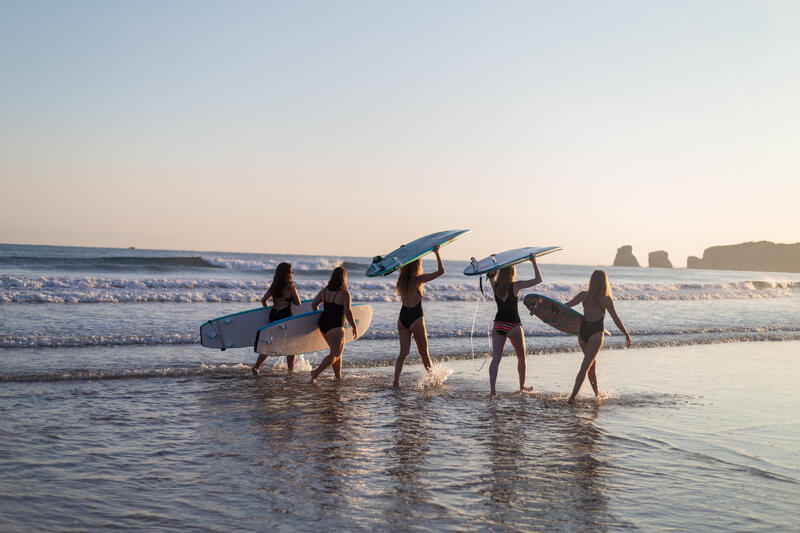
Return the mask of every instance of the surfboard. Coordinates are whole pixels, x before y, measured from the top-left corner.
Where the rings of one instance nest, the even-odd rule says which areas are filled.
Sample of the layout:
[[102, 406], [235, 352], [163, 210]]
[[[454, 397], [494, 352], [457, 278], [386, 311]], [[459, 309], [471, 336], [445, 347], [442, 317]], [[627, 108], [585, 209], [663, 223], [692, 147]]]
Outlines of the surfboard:
[[[303, 354], [328, 349], [328, 345], [319, 329], [318, 323], [323, 311], [319, 310], [298, 315], [279, 320], [262, 327], [258, 331], [254, 346], [256, 352], [263, 355], [279, 356]], [[353, 304], [351, 307], [360, 338], [368, 330], [372, 316], [372, 307], [366, 304]], [[345, 322], [344, 343], [354, 341], [349, 323]]]
[[508, 266], [514, 265], [529, 259], [532, 253], [538, 257], [561, 250], [559, 246], [549, 246], [545, 247], [526, 247], [514, 249], [491, 255], [478, 261], [473, 257], [464, 271], [464, 275], [473, 276], [490, 272]]
[[407, 264], [430, 253], [436, 245], [443, 246], [451, 242], [469, 232], [471, 230], [467, 229], [465, 230], [451, 230], [434, 233], [422, 237], [404, 245], [384, 256], [376, 256], [366, 271], [366, 276], [370, 277], [383, 276], [387, 275]]
[[548, 297], [537, 294], [528, 294], [523, 299], [523, 303], [533, 315], [535, 315], [545, 323], [565, 333], [572, 335], [578, 335], [583, 315], [571, 308], [558, 301]]
[[[565, 333], [572, 335], [578, 335], [580, 330], [580, 325], [583, 319], [583, 315], [579, 312], [554, 299], [538, 294], [528, 294], [523, 299], [523, 303], [529, 310], [532, 315], [535, 315], [547, 324]], [[608, 330], [604, 330], [605, 335], [609, 334]]]
[[[212, 319], [202, 324], [200, 330], [201, 346], [223, 350], [230, 348], [253, 347], [259, 329], [269, 323], [269, 314], [272, 306], [256, 308]], [[300, 306], [292, 305], [292, 312], [294, 316], [312, 311], [311, 299], [302, 301]]]

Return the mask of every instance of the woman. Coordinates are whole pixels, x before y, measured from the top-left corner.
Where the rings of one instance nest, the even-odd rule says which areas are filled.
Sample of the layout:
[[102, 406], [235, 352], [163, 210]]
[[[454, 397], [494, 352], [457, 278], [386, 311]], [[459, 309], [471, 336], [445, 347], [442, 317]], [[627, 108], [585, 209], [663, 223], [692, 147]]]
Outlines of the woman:
[[[293, 269], [290, 263], [285, 262], [281, 262], [276, 268], [272, 283], [264, 295], [261, 299], [262, 306], [266, 307], [268, 299], [272, 298], [273, 304], [269, 314], [269, 323], [292, 316], [291, 304], [300, 305], [301, 301], [293, 279]], [[253, 374], [258, 375], [261, 366], [267, 356], [265, 355], [260, 355], [252, 369]], [[295, 355], [288, 355], [287, 360], [288, 371], [293, 371], [295, 360]]]
[[401, 297], [402, 305], [397, 324], [400, 346], [400, 351], [395, 366], [393, 386], [399, 388], [399, 381], [405, 360], [410, 350], [411, 337], [415, 340], [423, 365], [427, 371], [431, 371], [432, 365], [428, 350], [428, 342], [423, 310], [422, 309], [422, 300], [424, 293], [424, 284], [437, 278], [446, 272], [437, 245], [433, 249], [437, 262], [438, 269], [434, 273], [423, 274], [421, 260], [419, 259], [402, 267], [399, 276], [396, 286], [396, 293]]
[[502, 268], [487, 275], [491, 285], [498, 308], [492, 330], [493, 357], [489, 367], [491, 396], [496, 395], [496, 381], [506, 339], [510, 341], [515, 351], [517, 358], [517, 368], [519, 379], [520, 391], [531, 390], [525, 387], [526, 375], [526, 353], [524, 335], [518, 310], [519, 291], [540, 284], [542, 279], [534, 254], [530, 258], [535, 274], [535, 279], [520, 281], [515, 281], [516, 273], [516, 266], [510, 266]]
[[352, 329], [353, 338], [357, 338], [358, 334], [356, 323], [351, 310], [351, 296], [347, 288], [347, 272], [344, 267], [340, 266], [334, 269], [327, 286], [320, 291], [312, 302], [312, 309], [317, 310], [320, 303], [324, 303], [323, 313], [319, 320], [319, 328], [322, 334], [330, 348], [330, 353], [321, 363], [318, 367], [311, 372], [311, 383], [315, 382], [320, 373], [325, 370], [328, 366], [332, 366], [336, 379], [341, 379], [342, 355], [344, 344], [344, 321], [346, 317]]
[[572, 393], [567, 402], [573, 404], [587, 374], [596, 398], [599, 396], [596, 373], [596, 357], [604, 342], [604, 318], [606, 309], [620, 331], [624, 333], [628, 348], [632, 345], [631, 337], [616, 312], [613, 301], [609, 282], [606, 273], [601, 270], [596, 270], [592, 273], [587, 291], [582, 291], [565, 305], [573, 307], [579, 303], [583, 305], [584, 317], [580, 326], [579, 343], [584, 355], [582, 363], [576, 378]]

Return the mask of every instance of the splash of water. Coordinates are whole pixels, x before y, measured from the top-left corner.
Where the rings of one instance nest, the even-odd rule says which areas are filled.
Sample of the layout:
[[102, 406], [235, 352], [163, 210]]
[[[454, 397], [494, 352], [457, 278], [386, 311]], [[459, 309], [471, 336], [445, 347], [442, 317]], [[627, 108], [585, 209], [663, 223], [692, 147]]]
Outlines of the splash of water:
[[441, 365], [433, 365], [429, 371], [423, 372], [417, 382], [416, 387], [418, 390], [422, 390], [440, 387], [442, 386], [453, 372], [452, 368]]

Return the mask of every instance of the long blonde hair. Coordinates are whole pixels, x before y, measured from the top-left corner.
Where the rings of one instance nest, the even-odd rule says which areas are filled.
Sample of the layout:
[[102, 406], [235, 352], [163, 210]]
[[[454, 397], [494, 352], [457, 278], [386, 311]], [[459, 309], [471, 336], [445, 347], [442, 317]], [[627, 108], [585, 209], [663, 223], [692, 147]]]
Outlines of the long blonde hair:
[[494, 294], [498, 295], [506, 293], [506, 301], [508, 298], [508, 294], [513, 288], [513, 283], [516, 278], [516, 268], [515, 265], [504, 267], [497, 272], [494, 287]]
[[602, 270], [595, 270], [592, 274], [588, 285], [586, 303], [598, 307], [602, 307], [599, 300], [604, 297], [612, 297], [611, 288], [606, 273]]
[[424, 294], [424, 288], [419, 279], [423, 272], [421, 260], [418, 259], [402, 267], [396, 284], [396, 293], [402, 298], [412, 298], [416, 292], [422, 297]]

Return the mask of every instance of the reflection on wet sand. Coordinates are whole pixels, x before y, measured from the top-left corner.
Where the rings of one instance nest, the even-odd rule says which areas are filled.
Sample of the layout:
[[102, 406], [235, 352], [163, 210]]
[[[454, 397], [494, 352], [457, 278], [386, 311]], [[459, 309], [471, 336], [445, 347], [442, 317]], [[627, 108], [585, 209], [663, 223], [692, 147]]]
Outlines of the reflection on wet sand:
[[607, 496], [598, 448], [601, 435], [593, 423], [597, 410], [584, 410], [579, 414], [567, 409], [537, 409], [537, 402], [526, 399], [513, 399], [505, 402], [492, 402], [480, 420], [490, 436], [483, 440], [489, 459], [487, 471], [482, 476], [486, 522], [494, 527], [508, 527], [528, 520], [534, 528], [537, 520], [541, 525], [562, 523], [593, 530], [608, 522]]

